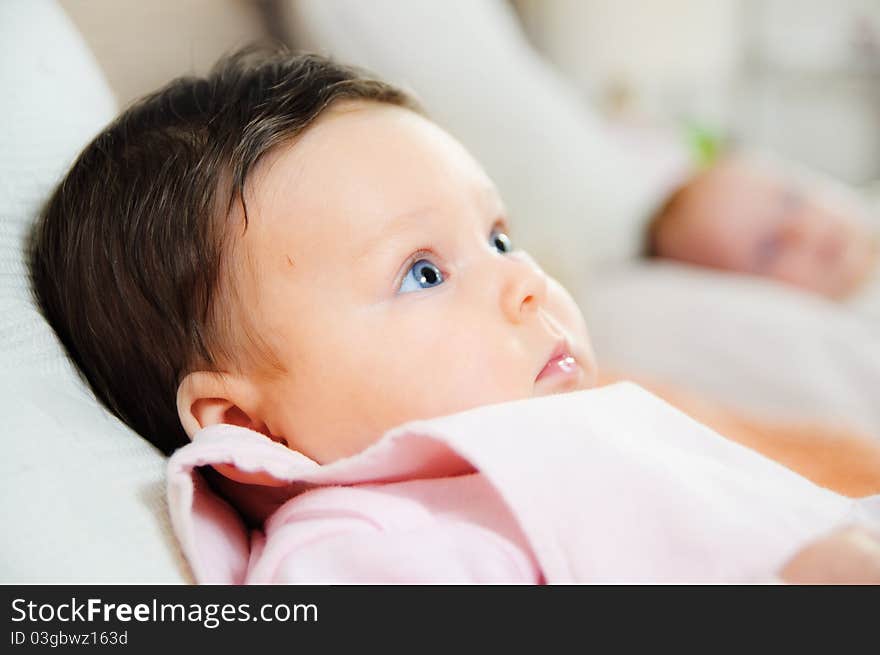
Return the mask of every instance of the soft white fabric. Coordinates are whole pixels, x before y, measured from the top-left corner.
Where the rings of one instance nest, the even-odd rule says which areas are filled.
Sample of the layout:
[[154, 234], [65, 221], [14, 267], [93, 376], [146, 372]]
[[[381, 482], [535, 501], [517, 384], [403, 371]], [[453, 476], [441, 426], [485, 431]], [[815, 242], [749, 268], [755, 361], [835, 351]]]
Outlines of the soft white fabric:
[[642, 262], [603, 279], [582, 302], [599, 362], [607, 369], [664, 380], [753, 411], [790, 418], [818, 419], [842, 426], [850, 425], [880, 440], [880, 332], [876, 326], [836, 303], [766, 280], [667, 263]]
[[98, 67], [64, 12], [47, 0], [5, 0], [0, 3], [0, 151], [0, 414], [3, 418], [3, 455], [0, 459], [0, 514], [5, 522], [0, 543], [0, 582], [180, 582], [187, 575], [170, 533], [162, 495], [164, 458], [152, 447], [101, 409], [77, 376], [54, 335], [31, 301], [23, 256], [23, 240], [43, 200], [86, 142], [115, 115], [116, 107]]

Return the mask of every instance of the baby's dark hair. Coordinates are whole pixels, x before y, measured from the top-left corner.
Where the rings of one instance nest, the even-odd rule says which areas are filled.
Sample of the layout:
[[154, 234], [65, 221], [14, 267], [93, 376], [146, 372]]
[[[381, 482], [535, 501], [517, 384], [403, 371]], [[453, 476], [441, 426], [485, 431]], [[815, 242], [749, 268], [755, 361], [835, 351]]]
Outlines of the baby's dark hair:
[[[95, 395], [109, 410], [166, 454], [188, 441], [175, 408], [177, 388], [184, 376], [194, 370], [216, 370], [235, 361], [236, 349], [228, 338], [230, 316], [224, 260], [236, 228], [248, 229], [244, 188], [249, 172], [268, 151], [304, 132], [331, 104], [348, 99], [392, 104], [420, 111], [415, 101], [404, 92], [361, 71], [315, 55], [295, 55], [282, 50], [251, 47], [221, 59], [206, 77], [181, 77], [133, 105], [109, 125], [84, 149], [44, 207], [31, 235], [30, 262], [34, 295], [43, 313]], [[234, 206], [243, 208], [243, 218], [232, 219]]]

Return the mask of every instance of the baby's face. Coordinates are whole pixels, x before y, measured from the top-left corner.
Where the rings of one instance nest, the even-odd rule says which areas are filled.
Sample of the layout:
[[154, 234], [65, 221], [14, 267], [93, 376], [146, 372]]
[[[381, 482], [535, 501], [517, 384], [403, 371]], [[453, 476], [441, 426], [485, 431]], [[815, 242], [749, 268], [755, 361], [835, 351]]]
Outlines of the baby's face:
[[243, 291], [256, 331], [269, 343], [286, 373], [252, 375], [260, 417], [269, 432], [285, 439], [289, 446], [322, 463], [359, 452], [388, 429], [408, 420], [447, 414], [480, 405], [584, 388], [594, 383], [595, 366], [583, 317], [569, 294], [523, 253], [508, 245], [505, 211], [489, 177], [458, 143], [433, 124], [408, 110], [380, 104], [351, 103], [332, 109], [291, 146], [285, 146], [263, 160], [249, 179], [247, 197], [250, 224], [242, 240], [250, 274], [242, 277]]
[[810, 192], [764, 168], [751, 165], [745, 160], [730, 160], [704, 175], [686, 197], [678, 212], [658, 236], [659, 254], [705, 266], [771, 277], [831, 298], [841, 298], [854, 291], [871, 270], [876, 245], [856, 207], [832, 202], [815, 192]]

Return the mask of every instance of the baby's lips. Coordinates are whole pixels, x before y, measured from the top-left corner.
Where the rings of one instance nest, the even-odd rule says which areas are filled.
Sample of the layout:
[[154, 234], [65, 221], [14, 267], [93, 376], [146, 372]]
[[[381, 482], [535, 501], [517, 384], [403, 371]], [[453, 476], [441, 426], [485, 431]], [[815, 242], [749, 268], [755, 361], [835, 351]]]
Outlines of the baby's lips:
[[584, 366], [588, 359], [582, 359], [577, 356], [577, 352], [565, 338], [557, 343], [544, 365], [535, 378], [535, 383], [552, 380], [555, 384], [563, 383], [566, 387], [584, 379], [588, 373]]
[[574, 372], [577, 368], [578, 364], [574, 357], [568, 353], [564, 353], [550, 359], [538, 375], [536, 380], [540, 380], [555, 374], [566, 374]]

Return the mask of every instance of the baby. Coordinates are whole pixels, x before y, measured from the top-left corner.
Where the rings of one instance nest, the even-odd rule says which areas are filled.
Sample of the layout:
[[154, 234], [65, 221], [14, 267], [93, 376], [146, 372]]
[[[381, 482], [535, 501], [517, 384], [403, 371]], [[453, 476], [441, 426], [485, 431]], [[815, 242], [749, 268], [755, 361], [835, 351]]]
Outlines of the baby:
[[655, 255], [713, 268], [769, 277], [836, 301], [846, 302], [860, 313], [880, 318], [880, 239], [864, 205], [851, 194], [824, 181], [811, 178], [747, 155], [731, 155], [704, 171], [671, 198], [651, 225], [649, 250]]
[[[128, 109], [87, 147], [47, 204], [34, 233], [31, 261], [35, 292], [45, 314], [99, 399], [125, 422], [167, 454], [195, 440], [176, 454], [179, 468], [198, 469], [256, 526], [275, 526], [241, 554], [241, 531], [220, 547], [236, 551], [236, 581], [261, 581], [280, 539], [292, 537], [292, 519], [323, 495], [311, 489], [324, 483], [332, 500], [341, 485], [383, 460], [381, 480], [394, 479], [404, 445], [377, 444], [383, 434], [400, 424], [483, 406], [587, 389], [596, 383], [596, 366], [582, 315], [567, 292], [512, 243], [505, 209], [488, 176], [457, 142], [423, 116], [415, 102], [402, 91], [359, 72], [315, 56], [267, 55], [249, 50], [222, 61], [208, 77], [180, 79]], [[880, 555], [876, 541], [859, 531], [834, 534], [788, 563], [789, 580], [879, 581]], [[533, 543], [480, 480], [467, 488], [485, 501], [469, 508], [499, 534], [533, 582], [549, 580]], [[224, 503], [203, 494], [202, 475], [194, 474], [192, 487], [171, 486], [176, 531], [193, 563], [197, 557], [190, 512], [204, 512], [223, 527], [235, 522]], [[441, 471], [440, 482], [463, 472], [450, 453], [421, 448], [418, 471]], [[425, 503], [456, 505], [439, 486]], [[311, 579], [341, 581], [313, 569]]]

